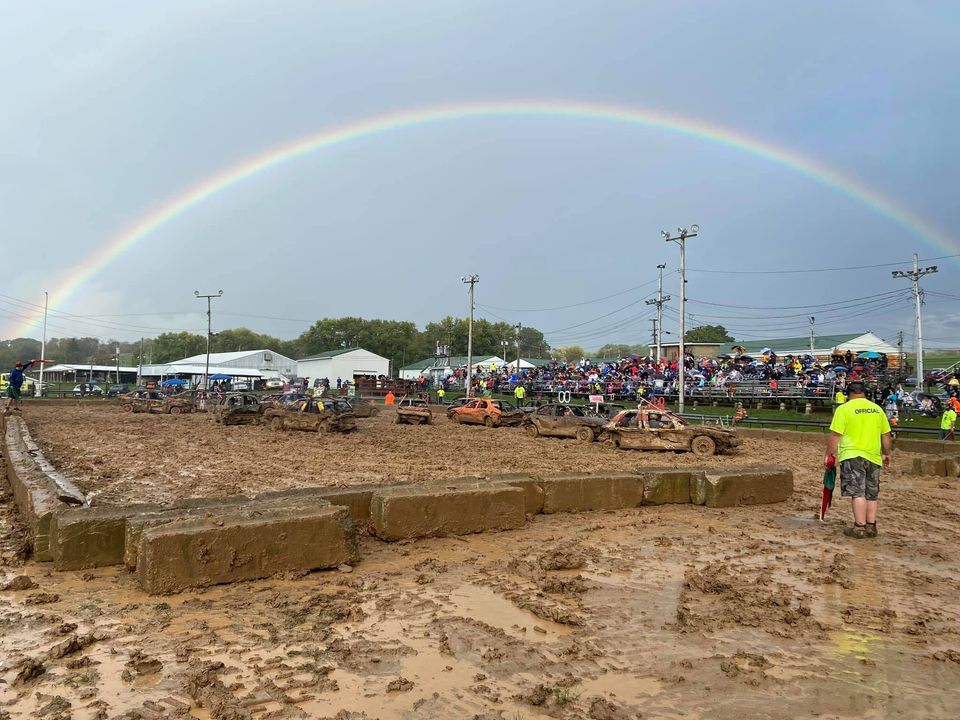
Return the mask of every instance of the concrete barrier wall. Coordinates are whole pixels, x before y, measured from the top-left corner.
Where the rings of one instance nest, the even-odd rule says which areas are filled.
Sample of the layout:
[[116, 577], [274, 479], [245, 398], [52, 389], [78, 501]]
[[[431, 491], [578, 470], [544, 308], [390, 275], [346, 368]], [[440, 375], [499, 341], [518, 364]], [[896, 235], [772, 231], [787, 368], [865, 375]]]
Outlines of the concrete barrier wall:
[[[3, 425], [4, 451], [15, 496], [32, 531], [37, 559], [52, 560], [56, 569], [65, 570], [124, 564], [135, 572], [146, 592], [167, 593], [193, 587], [265, 577], [275, 573], [332, 567], [357, 560], [358, 526], [387, 541], [521, 528], [529, 517], [542, 513], [577, 512], [690, 502], [711, 507], [727, 507], [784, 501], [793, 490], [792, 472], [784, 468], [748, 468], [723, 471], [664, 467], [628, 471], [539, 475], [521, 473], [436, 480], [420, 484], [397, 484], [355, 487], [311, 487], [263, 493], [252, 499], [244, 496], [187, 499], [169, 507], [142, 504], [116, 507], [71, 507], [62, 498], [77, 499], [34, 462], [18, 418]], [[960, 472], [960, 458], [939, 461], [920, 469]]]
[[[52, 561], [50, 546], [50, 526], [54, 513], [84, 501], [74, 493], [63, 487], [43, 469], [45, 460], [30, 440], [22, 420], [18, 415], [2, 416], [3, 450], [8, 482], [11, 487], [15, 501], [26, 523], [30, 537], [34, 559], [38, 561]], [[37, 458], [41, 458], [42, 462], [38, 463]]]

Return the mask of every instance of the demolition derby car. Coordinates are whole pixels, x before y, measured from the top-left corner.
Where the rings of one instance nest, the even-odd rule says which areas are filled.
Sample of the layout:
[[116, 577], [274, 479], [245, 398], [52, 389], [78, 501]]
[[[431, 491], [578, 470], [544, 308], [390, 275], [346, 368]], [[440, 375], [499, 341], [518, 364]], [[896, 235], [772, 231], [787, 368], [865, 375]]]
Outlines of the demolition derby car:
[[174, 398], [155, 390], [137, 390], [120, 397], [120, 409], [124, 412], [139, 412], [163, 414], [174, 414], [189, 413], [195, 411], [195, 406], [191, 398]]
[[230, 425], [248, 424], [257, 425], [261, 423], [261, 409], [259, 398], [255, 395], [247, 393], [229, 393], [209, 408], [209, 413], [217, 424]]
[[688, 425], [684, 420], [665, 411], [652, 407], [642, 407], [638, 409], [626, 410], [614, 416], [604, 428], [603, 444], [608, 447], [628, 449], [651, 450], [688, 451], [698, 456], [704, 457], [733, 450], [741, 444], [741, 440], [732, 430], [708, 425]]
[[426, 400], [415, 398], [407, 398], [402, 400], [397, 406], [395, 424], [432, 424], [432, 413]]
[[539, 407], [525, 418], [523, 424], [528, 435], [532, 437], [546, 436], [551, 437], [574, 437], [583, 442], [593, 442], [600, 434], [607, 420], [588, 407], [558, 403], [552, 403]]
[[[271, 407], [264, 410], [261, 421], [274, 431], [289, 429], [331, 433], [336, 432], [346, 433], [357, 429], [355, 414], [339, 405], [342, 401], [322, 397], [320, 398], [305, 398], [295, 405], [286, 405], [282, 407]], [[348, 408], [348, 403], [342, 403]]]
[[468, 400], [464, 405], [448, 410], [448, 417], [457, 423], [474, 424], [483, 424], [488, 427], [511, 426], [519, 425], [523, 422], [525, 415], [522, 411], [514, 409], [498, 400], [482, 399], [484, 398]]

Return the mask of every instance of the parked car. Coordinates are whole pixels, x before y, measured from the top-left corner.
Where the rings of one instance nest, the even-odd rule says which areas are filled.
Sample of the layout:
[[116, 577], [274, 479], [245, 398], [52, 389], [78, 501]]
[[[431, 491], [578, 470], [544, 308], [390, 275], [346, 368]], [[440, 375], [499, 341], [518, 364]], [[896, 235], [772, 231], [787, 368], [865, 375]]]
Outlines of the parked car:
[[689, 451], [698, 456], [705, 457], [735, 449], [741, 444], [741, 439], [730, 429], [707, 425], [688, 425], [684, 420], [665, 411], [653, 408], [644, 407], [639, 409], [621, 411], [606, 424], [602, 441], [608, 447], [629, 449]]
[[82, 383], [77, 385], [73, 389], [73, 395], [76, 397], [80, 397], [85, 394], [88, 395], [103, 395], [104, 393], [102, 388], [94, 383], [86, 383], [84, 393], [80, 392]]
[[267, 378], [264, 382], [264, 389], [282, 389], [285, 381], [280, 377], [275, 377], [271, 378]]
[[120, 409], [124, 412], [139, 412], [176, 415], [190, 413], [196, 409], [191, 397], [179, 398], [171, 397], [157, 390], [137, 390], [120, 397]]
[[607, 420], [588, 407], [558, 403], [552, 403], [540, 407], [526, 416], [523, 424], [528, 435], [532, 437], [544, 436], [553, 437], [574, 437], [583, 442], [593, 442], [600, 433]]
[[259, 425], [261, 421], [261, 408], [259, 398], [255, 395], [247, 393], [228, 393], [208, 409], [216, 424], [230, 425], [245, 424]]
[[426, 400], [415, 398], [405, 398], [397, 406], [395, 424], [432, 424], [432, 412]]
[[488, 427], [509, 426], [517, 426], [524, 420], [525, 414], [521, 411], [515, 409], [498, 400], [492, 400], [484, 398], [473, 398], [460, 407], [454, 408], [451, 418], [454, 422], [470, 424], [483, 424]]
[[106, 393], [108, 397], [116, 397], [125, 394], [129, 392], [129, 387], [125, 384], [112, 384], [108, 389]]
[[236, 381], [231, 384], [231, 391], [249, 391], [251, 388], [249, 382], [245, 381]]
[[270, 407], [264, 410], [262, 420], [273, 431], [289, 429], [323, 432], [349, 432], [356, 429], [356, 419], [352, 412], [342, 409], [333, 398], [304, 398], [299, 403], [276, 407]]

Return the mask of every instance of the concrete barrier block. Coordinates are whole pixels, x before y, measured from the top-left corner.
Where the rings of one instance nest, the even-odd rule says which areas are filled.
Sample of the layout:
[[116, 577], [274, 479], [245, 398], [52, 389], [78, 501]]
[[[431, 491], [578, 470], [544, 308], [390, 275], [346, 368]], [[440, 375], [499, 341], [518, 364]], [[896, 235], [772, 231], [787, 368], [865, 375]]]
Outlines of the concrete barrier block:
[[161, 506], [149, 504], [138, 504], [125, 506], [109, 506], [60, 510], [53, 514], [50, 526], [50, 548], [51, 558], [57, 570], [74, 570], [122, 564], [124, 560], [125, 532], [127, 518], [132, 515], [161, 510]]
[[327, 501], [331, 504], [344, 506], [348, 508], [352, 518], [359, 528], [369, 526], [371, 501], [375, 492], [379, 490], [395, 487], [403, 487], [401, 483], [357, 486], [347, 487], [322, 487], [318, 486], [266, 492], [257, 495], [256, 500], [270, 501], [287, 499], [306, 498], [314, 498]]
[[357, 532], [346, 507], [340, 506], [326, 506], [310, 509], [266, 509], [255, 514], [224, 514], [215, 518], [181, 520], [146, 529], [142, 534], [138, 553], [137, 576], [142, 588], [150, 594], [170, 593], [189, 588], [263, 578], [282, 572], [305, 571], [335, 567], [358, 560]]
[[761, 467], [740, 469], [722, 473], [708, 472], [694, 479], [691, 489], [691, 499], [694, 504], [710, 507], [728, 507], [774, 503], [786, 501], [793, 493], [793, 473], [789, 469], [780, 467]]
[[944, 458], [945, 462], [945, 473], [947, 477], [953, 478], [960, 477], [960, 456], [948, 456]]
[[454, 490], [443, 486], [408, 486], [381, 490], [375, 493], [371, 505], [371, 522], [374, 533], [380, 539], [391, 541], [411, 538], [465, 534], [491, 530], [504, 530], [522, 527], [525, 521], [524, 506], [524, 493], [522, 489], [501, 484], [474, 483], [453, 486]]
[[960, 454], [960, 442], [955, 442], [935, 440], [922, 440], [897, 437], [894, 442], [894, 447], [899, 451], [921, 453], [933, 455], [956, 455]]
[[923, 461], [923, 458], [913, 458], [911, 465], [911, 474], [915, 476], [923, 476], [923, 469], [922, 465]]
[[513, 474], [503, 474], [491, 476], [489, 481], [504, 483], [511, 486], [520, 488], [524, 493], [524, 507], [526, 515], [535, 515], [543, 512], [545, 494], [541, 480], [525, 473], [515, 473]]
[[682, 470], [674, 468], [643, 468], [637, 471], [643, 483], [643, 505], [682, 504], [687, 504], [691, 502], [691, 486], [697, 480], [693, 477], [703, 475], [698, 471]]
[[541, 476], [544, 493], [543, 513], [572, 512], [619, 509], [641, 506], [644, 490], [642, 478], [635, 473], [623, 472], [621, 473], [572, 473]]
[[941, 477], [946, 475], [946, 465], [945, 458], [941, 457], [930, 457], [928, 458], [922, 458], [921, 467], [923, 477], [924, 476], [934, 476]]

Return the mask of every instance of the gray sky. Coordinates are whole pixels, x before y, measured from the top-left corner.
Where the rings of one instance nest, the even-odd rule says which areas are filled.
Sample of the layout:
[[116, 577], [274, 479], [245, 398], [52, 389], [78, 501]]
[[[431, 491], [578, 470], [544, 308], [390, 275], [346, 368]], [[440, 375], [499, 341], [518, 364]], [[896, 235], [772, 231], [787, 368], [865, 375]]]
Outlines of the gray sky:
[[[0, 30], [0, 236], [7, 268], [0, 298], [0, 338], [24, 332], [25, 303], [42, 303], [44, 289], [54, 296], [90, 256], [130, 225], [192, 186], [247, 158], [327, 128], [382, 114], [438, 104], [523, 99], [605, 103], [687, 117], [791, 149], [860, 181], [956, 238], [960, 103], [959, 5], [954, 2], [526, 2], [256, 2], [40, 2], [8, 4]], [[906, 281], [890, 279], [890, 267], [806, 274], [729, 274], [701, 271], [766, 271], [871, 265], [960, 254], [960, 243], [931, 244], [846, 194], [763, 158], [702, 139], [623, 124], [557, 117], [490, 117], [404, 128], [311, 153], [240, 182], [161, 226], [101, 269], [51, 313], [49, 334], [124, 338], [204, 327], [203, 309], [192, 290], [226, 293], [215, 305], [214, 324], [294, 337], [318, 317], [354, 315], [426, 322], [467, 311], [463, 274], [478, 273], [479, 316], [537, 326], [553, 345], [648, 341], [652, 284], [593, 303], [540, 312], [597, 299], [654, 281], [657, 262], [667, 263], [666, 291], [678, 298], [678, 248], [661, 241], [659, 231], [699, 222], [702, 235], [688, 243], [690, 322], [725, 323], [740, 338], [805, 335], [808, 313], [817, 315], [819, 334], [872, 330], [890, 339], [902, 328], [912, 344], [913, 322]], [[930, 345], [959, 345], [957, 299], [930, 294], [924, 314]], [[929, 291], [955, 295], [959, 258], [946, 258], [924, 284]], [[825, 304], [872, 296], [849, 309]], [[676, 328], [676, 299], [667, 325]], [[905, 296], [871, 297], [900, 289]]]

